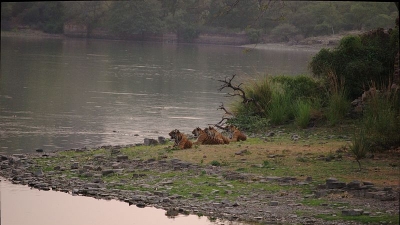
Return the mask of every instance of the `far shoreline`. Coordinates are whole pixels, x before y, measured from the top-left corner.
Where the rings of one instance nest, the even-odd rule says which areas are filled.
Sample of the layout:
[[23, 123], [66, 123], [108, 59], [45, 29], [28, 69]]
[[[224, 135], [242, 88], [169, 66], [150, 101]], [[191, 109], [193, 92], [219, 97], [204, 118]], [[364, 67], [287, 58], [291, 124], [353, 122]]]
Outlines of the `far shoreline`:
[[[210, 44], [205, 44], [207, 45], [230, 46], [234, 47], [238, 47], [247, 49], [274, 50], [284, 50], [293, 51], [291, 50], [313, 51], [317, 52], [323, 48], [331, 48], [337, 46], [334, 44], [322, 44], [327, 41], [321, 41], [321, 44], [295, 44], [287, 42], [260, 43], [240, 45], [236, 45]], [[53, 34], [45, 33], [41, 31], [29, 29], [20, 29], [16, 31], [1, 31], [1, 37], [10, 37], [33, 38], [60, 39], [77, 39], [100, 40], [111, 40], [109, 41], [120, 40], [118, 39], [109, 39], [91, 38], [87, 38], [69, 37], [63, 34]], [[197, 43], [176, 43], [179, 44], [199, 44]], [[326, 37], [319, 37], [322, 39], [329, 39]], [[138, 42], [133, 40], [122, 40], [125, 41], [133, 41]], [[339, 37], [334, 37], [335, 40]]]

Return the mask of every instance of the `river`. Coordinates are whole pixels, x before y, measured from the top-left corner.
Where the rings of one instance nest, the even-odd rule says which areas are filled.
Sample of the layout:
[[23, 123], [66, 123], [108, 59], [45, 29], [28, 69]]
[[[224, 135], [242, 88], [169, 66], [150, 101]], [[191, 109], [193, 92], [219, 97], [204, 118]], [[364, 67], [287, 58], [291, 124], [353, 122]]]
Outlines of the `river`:
[[[0, 111], [0, 154], [29, 153], [41, 148], [45, 151], [107, 145], [122, 145], [140, 143], [146, 138], [168, 137], [168, 132], [175, 128], [187, 133], [198, 126], [203, 127], [219, 121], [223, 113], [217, 109], [222, 101], [227, 106], [232, 99], [225, 97], [225, 92], [218, 92], [219, 80], [236, 74], [235, 82], [244, 82], [266, 75], [290, 75], [307, 74], [307, 64], [317, 50], [310, 49], [250, 48], [250, 51], [240, 47], [205, 45], [182, 45], [159, 43], [143, 43], [124, 41], [73, 39], [51, 39], [16, 37], [1, 37]], [[40, 191], [21, 185], [13, 185], [3, 179], [0, 183], [1, 195], [1, 219], [4, 224], [36, 224], [45, 225], [56, 224], [110, 224], [196, 224], [203, 225], [214, 224], [241, 224], [228, 221], [211, 221], [204, 217], [190, 216], [166, 217], [164, 210], [148, 207], [141, 209], [123, 202], [101, 200], [51, 191]]]
[[202, 127], [218, 122], [223, 114], [222, 110], [216, 110], [222, 101], [227, 106], [232, 99], [226, 97], [225, 92], [219, 92], [218, 88], [220, 84], [217, 80], [237, 74], [236, 82], [243, 82], [265, 75], [290, 75], [307, 74], [307, 64], [316, 51], [308, 49], [286, 50], [277, 48], [263, 49], [252, 48], [248, 51], [241, 47], [206, 45], [189, 45], [103, 40], [77, 39], [49, 39], [18, 37], [1, 37], [0, 111], [0, 153], [4, 154], [33, 152], [37, 149], [48, 151], [61, 149], [142, 143], [144, 138], [168, 137], [168, 132], [174, 129], [178, 129], [186, 133], [191, 132], [196, 126]]

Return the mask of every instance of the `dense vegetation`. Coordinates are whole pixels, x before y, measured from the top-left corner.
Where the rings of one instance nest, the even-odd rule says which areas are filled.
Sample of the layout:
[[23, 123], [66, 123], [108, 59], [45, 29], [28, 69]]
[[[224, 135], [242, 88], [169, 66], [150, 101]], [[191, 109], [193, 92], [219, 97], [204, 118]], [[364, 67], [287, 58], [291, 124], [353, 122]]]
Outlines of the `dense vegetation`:
[[111, 30], [118, 34], [143, 34], [169, 32], [177, 33], [181, 39], [188, 41], [196, 37], [201, 33], [232, 33], [245, 32], [253, 42], [260, 42], [262, 36], [266, 35], [276, 41], [297, 41], [310, 36], [333, 34], [343, 31], [375, 29], [379, 27], [386, 28], [390, 27], [398, 14], [395, 4], [388, 2], [381, 3], [375, 2], [328, 2], [249, 0], [176, 0], [172, 1], [152, 0], [144, 0], [140, 1], [89, 1], [67, 2], [1, 2], [1, 30], [9, 30], [19, 25], [25, 25], [51, 33], [62, 33], [64, 23], [75, 23], [87, 25], [88, 32], [95, 28], [101, 28]]
[[[265, 127], [286, 124], [293, 124], [301, 128], [306, 128], [312, 126], [337, 126], [346, 123], [355, 125], [354, 138], [351, 148], [358, 160], [364, 157], [369, 150], [387, 150], [394, 146], [400, 146], [400, 90], [398, 85], [392, 86], [394, 70], [395, 58], [399, 48], [398, 43], [398, 25], [396, 28], [388, 32], [380, 29], [355, 36], [344, 37], [335, 49], [323, 49], [314, 56], [310, 64], [314, 77], [304, 76], [288, 77], [284, 76], [266, 77], [260, 80], [249, 83], [243, 88], [246, 96], [255, 101], [245, 104], [241, 101], [235, 102], [232, 107], [235, 117], [227, 122], [250, 131], [262, 131]], [[356, 108], [350, 104], [354, 99], [358, 99]]]

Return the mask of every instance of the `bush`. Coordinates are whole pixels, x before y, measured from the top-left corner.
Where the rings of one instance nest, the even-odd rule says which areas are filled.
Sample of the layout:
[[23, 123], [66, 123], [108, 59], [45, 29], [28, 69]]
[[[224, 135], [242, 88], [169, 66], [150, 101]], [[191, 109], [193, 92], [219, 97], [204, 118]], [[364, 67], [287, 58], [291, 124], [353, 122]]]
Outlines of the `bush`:
[[320, 94], [322, 93], [323, 87], [322, 83], [309, 76], [305, 75], [300, 75], [296, 76], [276, 76], [271, 78], [273, 83], [278, 83], [283, 85], [285, 90], [290, 90], [294, 98], [321, 98], [324, 96]]
[[246, 34], [250, 41], [250, 43], [259, 43], [261, 39], [262, 34], [262, 30], [257, 29], [253, 29], [251, 28], [246, 30]]
[[307, 124], [302, 126], [306, 127], [310, 119], [310, 115], [311, 105], [320, 105], [321, 99], [325, 98], [321, 83], [310, 77], [302, 75], [298, 76], [287, 76], [265, 77], [259, 80], [249, 83], [244, 89], [247, 97], [255, 100], [258, 104], [258, 106], [252, 102], [244, 104], [240, 101], [235, 102], [232, 106], [232, 110], [236, 117], [228, 121], [229, 123], [248, 131], [263, 131], [269, 124], [276, 125], [284, 124], [295, 118], [296, 102], [299, 100], [307, 101], [309, 105], [308, 113], [302, 111], [303, 120], [308, 120]]
[[350, 98], [354, 99], [360, 96], [364, 88], [369, 82], [382, 83], [387, 85], [393, 73], [394, 59], [397, 52], [398, 40], [395, 40], [396, 32], [386, 32], [382, 29], [378, 29], [358, 36], [348, 36], [343, 38], [340, 42], [339, 46], [332, 50], [323, 49], [317, 54], [313, 58], [309, 65], [314, 76], [325, 78], [330, 75], [328, 73], [332, 71], [341, 79], [346, 81], [345, 86]]

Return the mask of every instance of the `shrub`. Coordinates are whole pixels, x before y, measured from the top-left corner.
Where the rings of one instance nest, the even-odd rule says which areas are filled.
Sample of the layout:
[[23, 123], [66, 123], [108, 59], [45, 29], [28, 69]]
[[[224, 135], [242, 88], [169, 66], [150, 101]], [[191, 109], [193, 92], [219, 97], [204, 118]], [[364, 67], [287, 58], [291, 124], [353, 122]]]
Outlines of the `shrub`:
[[262, 30], [250, 28], [251, 29], [246, 29], [246, 34], [249, 39], [251, 43], [259, 43], [261, 39], [262, 34]]
[[221, 163], [219, 161], [215, 160], [210, 163], [212, 166], [221, 166]]
[[349, 95], [353, 99], [359, 97], [363, 91], [364, 86], [370, 82], [383, 83], [387, 85], [390, 78], [393, 73], [394, 59], [397, 52], [398, 40], [395, 40], [396, 32], [386, 32], [382, 29], [378, 29], [358, 36], [346, 36], [340, 41], [339, 46], [332, 50], [323, 49], [317, 54], [313, 58], [309, 65], [314, 76], [324, 78], [328, 77], [330, 71], [334, 71], [340, 79], [346, 80], [345, 87]]
[[361, 126], [364, 129], [368, 136], [369, 140], [373, 146], [379, 146], [385, 148], [389, 148], [393, 145], [400, 145], [400, 121], [399, 92], [392, 92], [388, 91], [385, 93], [377, 93], [371, 96], [367, 101], [366, 108], [365, 108]]
[[366, 157], [366, 156], [369, 151], [370, 147], [364, 132], [362, 131], [361, 130], [358, 134], [354, 134], [352, 142], [350, 146], [350, 152], [354, 154], [353, 155], [359, 166], [359, 170], [361, 170], [361, 165], [360, 160]]

